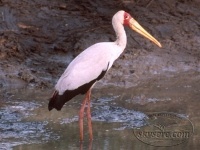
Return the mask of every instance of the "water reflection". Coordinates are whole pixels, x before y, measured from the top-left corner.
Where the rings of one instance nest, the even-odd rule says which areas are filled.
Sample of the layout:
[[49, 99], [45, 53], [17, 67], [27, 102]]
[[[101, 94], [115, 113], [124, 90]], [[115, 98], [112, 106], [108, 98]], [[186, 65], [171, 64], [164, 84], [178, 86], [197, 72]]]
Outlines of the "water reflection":
[[[6, 149], [24, 150], [41, 149], [60, 149], [58, 150], [67, 149], [96, 149], [94, 150], [103, 149], [125, 149], [129, 150], [136, 149], [144, 149], [153, 150], [159, 147], [150, 146], [139, 141], [133, 134], [133, 128], [138, 128], [145, 125], [148, 121], [146, 117], [149, 112], [160, 112], [158, 111], [174, 112], [188, 117], [193, 123], [195, 128], [193, 137], [189, 141], [173, 147], [170, 147], [170, 149], [182, 150], [183, 149], [196, 149], [199, 145], [200, 135], [199, 137], [200, 125], [199, 112], [200, 104], [199, 102], [200, 96], [199, 92], [200, 86], [198, 82], [186, 83], [183, 81], [179, 82], [174, 79], [166, 82], [165, 80], [153, 81], [134, 88], [125, 89], [119, 88], [107, 88], [99, 90], [94, 89], [93, 93], [92, 108], [94, 140], [90, 142], [87, 132], [84, 133], [84, 140], [81, 144], [79, 141], [78, 116], [77, 116], [81, 101], [83, 97], [79, 96], [74, 100], [69, 102], [60, 112], [54, 111], [49, 112], [47, 109], [47, 99], [50, 91], [44, 90], [44, 91], [32, 89], [25, 89], [17, 90], [5, 89], [1, 92], [2, 98], [0, 102], [0, 141], [1, 139], [0, 147]], [[86, 120], [85, 120], [84, 128], [86, 132], [87, 128]], [[167, 150], [167, 147], [160, 147], [159, 149]]]

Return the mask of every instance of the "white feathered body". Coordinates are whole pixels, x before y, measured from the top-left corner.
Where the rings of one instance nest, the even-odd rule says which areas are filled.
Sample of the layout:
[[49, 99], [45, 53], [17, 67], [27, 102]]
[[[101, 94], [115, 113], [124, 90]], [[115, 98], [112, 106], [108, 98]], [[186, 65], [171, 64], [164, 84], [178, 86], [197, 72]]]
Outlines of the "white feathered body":
[[[78, 55], [68, 66], [58, 81], [55, 87], [55, 88], [59, 93], [59, 95], [61, 95], [67, 90], [72, 90], [76, 89], [82, 85], [83, 85], [90, 82], [90, 81], [95, 79], [100, 75], [102, 71], [109, 70], [113, 64], [114, 61], [119, 57], [123, 50], [122, 49], [116, 42], [101, 42], [103, 43], [98, 43], [91, 46]], [[109, 67], [108, 65], [109, 62]]]

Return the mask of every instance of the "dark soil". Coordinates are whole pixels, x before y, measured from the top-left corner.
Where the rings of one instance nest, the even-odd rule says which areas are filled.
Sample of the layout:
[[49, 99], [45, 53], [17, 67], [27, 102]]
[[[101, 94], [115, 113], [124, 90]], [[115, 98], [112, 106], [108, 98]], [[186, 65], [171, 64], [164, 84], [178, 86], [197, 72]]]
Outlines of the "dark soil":
[[115, 40], [115, 35], [111, 23], [112, 16], [119, 10], [124, 10], [128, 12], [148, 31], [162, 43], [163, 48], [161, 49], [139, 35], [126, 28], [128, 39], [128, 45], [121, 57], [115, 63], [113, 67], [102, 81], [97, 85], [101, 86], [107, 84], [129, 87], [134, 86], [140, 83], [159, 76], [163, 76], [170, 77], [179, 74], [187, 74], [190, 81], [193, 78], [200, 78], [199, 74], [200, 70], [200, 2], [197, 0], [142, 0], [123, 1], [119, 0], [111, 1], [104, 0], [100, 1], [94, 0], [85, 0], [84, 2], [68, 0], [15, 0], [1, 0], [0, 3], [0, 64], [0, 86], [5, 87], [9, 86], [14, 87], [29, 86], [45, 88], [52, 88], [60, 76], [71, 60], [83, 50], [94, 43]]

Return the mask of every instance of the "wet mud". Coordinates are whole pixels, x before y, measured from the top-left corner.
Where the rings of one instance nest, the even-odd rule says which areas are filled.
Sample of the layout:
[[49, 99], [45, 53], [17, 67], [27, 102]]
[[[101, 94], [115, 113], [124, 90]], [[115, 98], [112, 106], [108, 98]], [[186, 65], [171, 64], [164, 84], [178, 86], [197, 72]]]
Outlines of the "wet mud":
[[14, 87], [30, 86], [37, 87], [53, 87], [57, 80], [71, 60], [83, 50], [94, 43], [115, 40], [115, 34], [112, 28], [111, 19], [114, 13], [122, 9], [130, 13], [136, 20], [162, 43], [163, 47], [161, 49], [139, 35], [126, 28], [128, 39], [128, 45], [121, 57], [115, 62], [113, 67], [99, 85], [108, 85], [108, 84], [126, 87], [131, 87], [140, 83], [140, 81], [152, 78], [156, 75], [163, 75], [174, 74], [193, 71], [200, 72], [200, 55], [199, 51], [200, 43], [200, 18], [199, 1], [174, 0], [166, 1], [161, 0], [155, 1], [100, 1], [90, 1], [80, 2], [76, 1], [54, 0], [49, 1], [45, 0], [40, 1], [36, 0], [31, 1], [23, 0], [18, 1], [6, 0], [2, 0], [0, 4], [0, 36], [0, 83], [1, 87], [11, 86]]

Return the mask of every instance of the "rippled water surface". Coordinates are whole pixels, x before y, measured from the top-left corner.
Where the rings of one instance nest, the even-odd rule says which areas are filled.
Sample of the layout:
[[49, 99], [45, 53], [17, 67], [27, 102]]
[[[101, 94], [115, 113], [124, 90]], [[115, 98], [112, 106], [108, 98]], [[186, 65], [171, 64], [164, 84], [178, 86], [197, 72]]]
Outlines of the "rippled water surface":
[[[173, 78], [167, 78], [160, 80], [152, 80], [137, 87], [126, 89], [120, 88], [106, 87], [102, 89], [93, 89], [92, 102], [92, 118], [94, 139], [93, 142], [89, 142], [88, 137], [86, 119], [84, 126], [84, 139], [83, 143], [79, 143], [78, 112], [83, 96], [78, 96], [73, 100], [67, 103], [60, 112], [54, 110], [50, 112], [47, 109], [48, 99], [52, 92], [48, 90], [22, 89], [1, 89], [0, 114], [0, 149], [5, 150], [13, 149], [18, 150], [46, 149], [50, 150], [57, 149], [93, 149], [97, 150], [108, 149], [125, 149], [129, 150], [136, 149], [174, 149], [178, 150], [187, 149], [198, 149], [200, 137], [200, 121], [199, 117], [200, 113], [200, 84], [197, 82], [190, 82]], [[162, 112], [160, 111], [171, 112], [183, 115], [190, 119], [194, 126], [194, 134], [188, 141], [176, 146], [170, 147], [157, 147], [148, 145], [140, 141], [134, 136], [133, 131], [134, 129], [142, 127], [148, 124], [148, 119], [147, 114], [153, 112]]]

